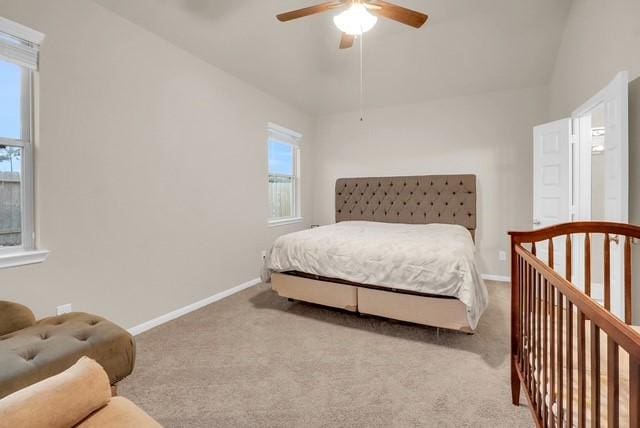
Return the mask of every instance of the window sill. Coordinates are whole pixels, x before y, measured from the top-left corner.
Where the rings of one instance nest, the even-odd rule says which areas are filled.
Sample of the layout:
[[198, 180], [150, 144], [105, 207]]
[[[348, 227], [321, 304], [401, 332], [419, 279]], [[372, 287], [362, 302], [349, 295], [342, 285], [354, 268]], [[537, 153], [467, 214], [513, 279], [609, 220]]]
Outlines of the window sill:
[[47, 258], [50, 252], [46, 250], [19, 250], [19, 251], [8, 253], [0, 253], [0, 269], [22, 266], [44, 262]]
[[274, 227], [300, 223], [303, 221], [303, 217], [291, 217], [293, 218], [288, 218], [273, 220], [269, 220], [268, 225], [270, 227]]

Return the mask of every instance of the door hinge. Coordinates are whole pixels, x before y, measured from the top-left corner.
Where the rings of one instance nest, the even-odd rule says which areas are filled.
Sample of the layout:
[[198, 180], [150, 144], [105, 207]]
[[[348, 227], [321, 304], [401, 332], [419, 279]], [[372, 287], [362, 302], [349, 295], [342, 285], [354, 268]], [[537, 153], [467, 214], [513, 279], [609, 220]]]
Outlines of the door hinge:
[[570, 144], [574, 145], [578, 143], [578, 135], [576, 134], [571, 134], [570, 143]]
[[577, 211], [577, 206], [575, 205], [571, 205], [570, 208], [570, 214], [572, 215], [576, 215]]

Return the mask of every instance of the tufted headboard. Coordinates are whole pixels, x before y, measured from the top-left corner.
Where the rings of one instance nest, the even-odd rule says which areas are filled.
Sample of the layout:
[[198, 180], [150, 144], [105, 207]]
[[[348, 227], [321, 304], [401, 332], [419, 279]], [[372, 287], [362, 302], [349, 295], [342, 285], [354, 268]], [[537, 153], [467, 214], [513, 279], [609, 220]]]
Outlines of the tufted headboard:
[[432, 175], [426, 176], [347, 178], [336, 180], [335, 206], [336, 221], [357, 220], [397, 223], [418, 224], [441, 223], [464, 225], [474, 235], [476, 227], [476, 175]]

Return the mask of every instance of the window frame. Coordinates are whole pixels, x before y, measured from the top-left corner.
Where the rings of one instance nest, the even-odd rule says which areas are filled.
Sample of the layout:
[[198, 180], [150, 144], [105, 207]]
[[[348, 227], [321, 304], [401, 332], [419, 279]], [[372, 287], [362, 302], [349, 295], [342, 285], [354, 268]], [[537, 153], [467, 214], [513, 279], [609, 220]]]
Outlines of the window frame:
[[[292, 178], [293, 196], [293, 215], [286, 217], [271, 217], [271, 202], [267, 196], [268, 216], [268, 225], [272, 227], [299, 223], [303, 221], [302, 211], [301, 172], [301, 152], [300, 141], [302, 138], [302, 134], [274, 123], [268, 123], [267, 153], [267, 194], [268, 196], [269, 176]], [[284, 144], [292, 147], [293, 153], [293, 175], [273, 174], [269, 171], [269, 143], [273, 141], [280, 144]]]
[[[21, 168], [21, 245], [15, 246], [0, 247], [0, 269], [42, 262], [48, 257], [49, 252], [45, 250], [38, 250], [36, 246], [35, 207], [35, 177], [34, 148], [38, 135], [38, 70], [27, 67], [19, 63], [22, 72], [21, 85], [21, 132], [20, 139], [13, 139], [0, 136], [0, 146], [17, 147], [22, 149]], [[43, 34], [8, 20], [0, 17], [0, 32], [36, 45], [40, 45], [44, 38]], [[0, 58], [0, 60], [12, 63], [10, 59]]]

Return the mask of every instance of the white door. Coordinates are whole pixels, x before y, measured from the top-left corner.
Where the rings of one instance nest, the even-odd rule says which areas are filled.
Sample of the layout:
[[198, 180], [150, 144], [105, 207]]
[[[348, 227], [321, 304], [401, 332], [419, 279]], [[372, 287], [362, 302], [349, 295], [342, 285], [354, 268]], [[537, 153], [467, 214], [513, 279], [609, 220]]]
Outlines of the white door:
[[[568, 118], [535, 127], [533, 133], [534, 138], [533, 175], [534, 180], [533, 197], [533, 228], [537, 229], [571, 221], [572, 191], [572, 161], [571, 138], [571, 119]], [[564, 238], [557, 238], [554, 242], [554, 254], [555, 268], [562, 276], [565, 272], [565, 259], [564, 255], [565, 247]], [[546, 262], [548, 258], [548, 249], [546, 243], [540, 243], [537, 247], [539, 258]]]
[[[621, 72], [604, 88], [581, 107], [574, 112], [573, 116], [581, 128], [579, 131], [581, 156], [579, 162], [584, 163], [590, 162], [591, 145], [590, 140], [586, 135], [590, 135], [591, 129], [582, 129], [583, 125], [591, 123], [587, 119], [596, 108], [604, 108], [605, 139], [604, 137], [605, 174], [604, 191], [605, 196], [604, 207], [604, 220], [623, 223], [628, 223], [629, 217], [629, 151], [628, 86], [629, 80], [627, 72]], [[624, 320], [624, 288], [622, 282], [624, 269], [623, 254], [624, 242], [622, 238], [611, 244], [611, 284], [612, 312]], [[581, 210], [585, 210], [581, 217], [592, 218], [586, 211], [591, 205], [591, 191], [590, 184], [585, 184], [586, 178], [581, 180], [578, 188]], [[594, 263], [605, 263], [600, 260], [594, 260]], [[590, 170], [590, 165], [585, 165], [585, 170]]]

